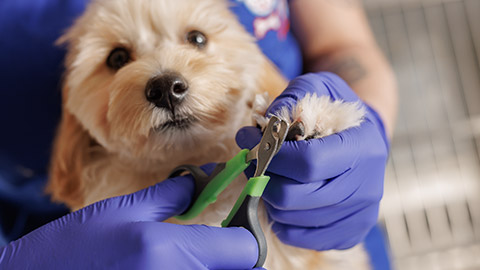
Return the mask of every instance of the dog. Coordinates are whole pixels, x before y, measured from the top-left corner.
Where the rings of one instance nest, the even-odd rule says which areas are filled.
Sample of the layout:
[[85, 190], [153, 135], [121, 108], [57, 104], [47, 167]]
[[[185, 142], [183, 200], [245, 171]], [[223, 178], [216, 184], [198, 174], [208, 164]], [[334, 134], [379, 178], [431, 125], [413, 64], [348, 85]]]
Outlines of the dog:
[[[54, 200], [65, 203], [72, 211], [104, 199], [134, 192], [155, 184], [167, 177], [172, 169], [182, 164], [200, 165], [212, 162], [224, 162], [240, 151], [234, 140], [237, 130], [243, 126], [257, 124], [263, 127], [269, 118], [264, 115], [271, 98], [278, 95], [288, 83], [269, 60], [262, 54], [254, 39], [240, 24], [224, 0], [155, 0], [103, 0], [92, 2], [84, 13], [58, 42], [68, 47], [65, 63], [66, 69], [62, 92], [62, 115], [54, 144], [47, 190]], [[325, 136], [360, 124], [364, 113], [358, 104], [334, 102], [325, 97], [307, 96], [292, 111], [282, 110], [279, 115], [294, 126], [302, 125], [302, 132], [289, 137], [299, 140]], [[361, 246], [345, 251], [318, 252], [284, 245], [271, 230], [264, 209], [260, 209], [260, 217], [267, 239], [269, 252], [265, 266], [270, 269], [360, 269], [368, 266], [368, 260]], [[243, 176], [233, 182], [205, 212], [189, 223], [219, 225], [229, 212], [245, 183]], [[332, 121], [326, 123], [319, 120], [328, 115]], [[172, 218], [169, 222], [183, 223]]]

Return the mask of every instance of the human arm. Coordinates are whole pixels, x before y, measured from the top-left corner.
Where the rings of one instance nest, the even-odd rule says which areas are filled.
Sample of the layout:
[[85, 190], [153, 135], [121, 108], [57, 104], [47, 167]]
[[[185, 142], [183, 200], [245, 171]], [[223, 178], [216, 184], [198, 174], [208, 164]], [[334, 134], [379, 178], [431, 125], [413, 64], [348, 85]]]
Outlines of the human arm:
[[345, 80], [359, 97], [379, 113], [384, 123], [388, 138], [392, 138], [397, 106], [397, 95], [396, 82], [390, 66], [379, 49], [369, 27], [363, 8], [358, 0], [291, 0], [290, 5], [292, 27], [300, 44], [303, 53], [305, 64], [305, 72], [329, 71], [335, 73]]
[[193, 191], [193, 179], [189, 176], [182, 176], [166, 180], [156, 185], [132, 194], [100, 201], [45, 225], [0, 249], [0, 268], [8, 269], [127, 269], [251, 269], [256, 262], [258, 254], [256, 239], [244, 228], [220, 228], [201, 225], [179, 225], [162, 222], [168, 218], [181, 213], [189, 206]]

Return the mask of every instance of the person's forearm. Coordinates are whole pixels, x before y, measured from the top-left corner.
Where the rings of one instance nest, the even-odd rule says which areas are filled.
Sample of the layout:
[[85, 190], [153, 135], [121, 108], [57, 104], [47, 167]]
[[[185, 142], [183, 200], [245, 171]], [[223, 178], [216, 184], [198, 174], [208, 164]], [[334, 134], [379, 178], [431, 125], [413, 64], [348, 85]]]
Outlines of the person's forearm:
[[290, 4], [292, 23], [292, 27], [300, 43], [305, 61], [305, 72], [331, 71], [344, 79], [362, 99], [379, 113], [384, 123], [388, 136], [392, 137], [397, 104], [396, 82], [390, 66], [383, 56], [376, 43], [371, 31], [360, 0], [291, 0]]
[[306, 63], [306, 71], [316, 72], [317, 71], [329, 71], [335, 73], [344, 79], [358, 95], [363, 100], [378, 112], [384, 122], [387, 134], [390, 138], [392, 137], [397, 108], [397, 93], [395, 77], [390, 66], [384, 58], [379, 49], [372, 45], [370, 46], [351, 46], [338, 49], [332, 52], [313, 59]]

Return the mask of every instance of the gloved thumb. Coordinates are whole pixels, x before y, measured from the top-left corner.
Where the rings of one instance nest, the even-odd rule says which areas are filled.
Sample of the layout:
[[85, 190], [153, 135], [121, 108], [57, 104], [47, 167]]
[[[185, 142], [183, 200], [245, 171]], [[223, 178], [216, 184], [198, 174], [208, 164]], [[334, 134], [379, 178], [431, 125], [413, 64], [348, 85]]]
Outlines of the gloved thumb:
[[290, 111], [296, 106], [297, 102], [304, 98], [308, 94], [315, 94], [318, 96], [327, 96], [334, 100], [343, 100], [349, 102], [354, 102], [358, 100], [358, 96], [354, 93], [345, 81], [336, 74], [328, 72], [320, 72], [318, 73], [310, 73], [302, 75], [291, 80], [289, 84], [285, 90], [272, 102], [267, 110], [266, 115], [274, 114], [281, 110], [283, 107], [287, 107]]
[[[117, 200], [118, 206], [119, 208], [130, 209], [129, 211], [132, 216], [137, 216], [138, 220], [147, 221], [163, 221], [173, 216], [179, 215], [183, 212], [190, 206], [195, 184], [192, 175], [186, 175], [167, 179], [159, 183], [131, 194], [114, 198], [111, 200]], [[212, 163], [199, 167], [209, 175], [212, 171], [216, 164]]]
[[[171, 260], [173, 264], [171, 269], [252, 269], [258, 258], [258, 245], [256, 239], [250, 232], [243, 228], [237, 227], [223, 228], [200, 225], [182, 225], [152, 222], [142, 224], [143, 228], [150, 237], [148, 241], [159, 247], [152, 250], [162, 251], [157, 255], [165, 258], [163, 261]], [[177, 249], [181, 249], [183, 254], [187, 254], [182, 258], [175, 258], [177, 253]], [[168, 234], [160, 233], [158, 232], [168, 232]], [[163, 247], [176, 247], [174, 248], [161, 248]]]
[[239, 147], [243, 149], [251, 149], [257, 145], [260, 141], [262, 137], [262, 134], [260, 129], [252, 126], [242, 127], [237, 133], [236, 136], [236, 142]]

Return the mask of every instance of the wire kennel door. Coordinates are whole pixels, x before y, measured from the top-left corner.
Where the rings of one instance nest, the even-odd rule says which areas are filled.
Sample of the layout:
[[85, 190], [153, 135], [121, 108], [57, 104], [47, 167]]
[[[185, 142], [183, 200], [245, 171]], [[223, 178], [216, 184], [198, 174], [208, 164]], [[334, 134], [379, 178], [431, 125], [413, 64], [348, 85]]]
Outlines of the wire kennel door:
[[365, 2], [368, 17], [379, 45], [392, 64], [398, 79], [400, 102], [399, 115], [387, 170], [384, 198], [381, 205], [380, 219], [384, 226], [389, 240], [395, 269], [421, 270], [436, 269], [480, 269], [480, 160], [479, 156], [480, 132], [480, 0], [444, 1], [371, 0]]

